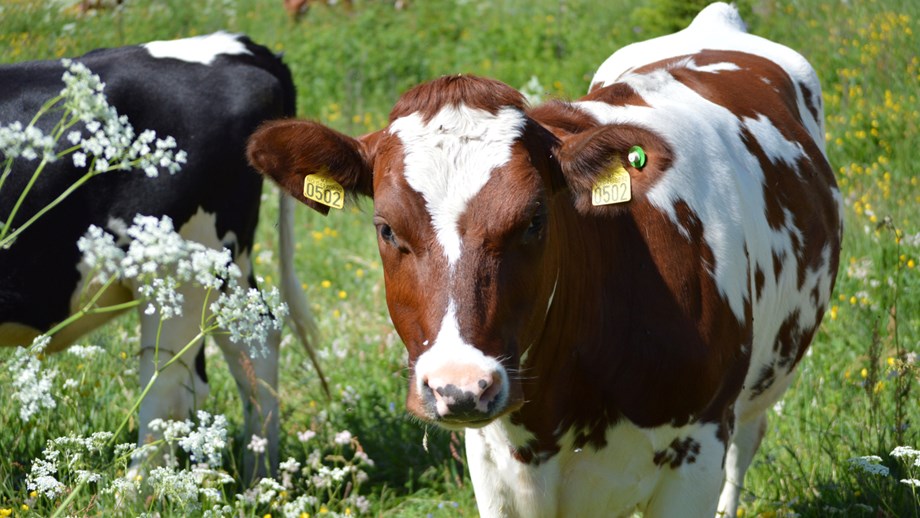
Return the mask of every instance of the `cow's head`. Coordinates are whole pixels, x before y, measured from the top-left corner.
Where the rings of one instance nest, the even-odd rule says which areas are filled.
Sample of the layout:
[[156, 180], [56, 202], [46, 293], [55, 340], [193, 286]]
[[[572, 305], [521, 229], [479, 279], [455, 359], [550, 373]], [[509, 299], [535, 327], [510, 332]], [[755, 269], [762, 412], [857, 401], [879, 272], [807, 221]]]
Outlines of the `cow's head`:
[[553, 233], [567, 214], [617, 210], [591, 207], [590, 192], [594, 180], [615, 162], [625, 163], [630, 146], [636, 143], [636, 130], [602, 126], [578, 134], [557, 130], [558, 137], [526, 114], [524, 98], [515, 90], [497, 81], [467, 76], [447, 76], [419, 86], [406, 93], [395, 106], [385, 129], [354, 139], [314, 122], [287, 120], [266, 124], [250, 139], [249, 161], [299, 200], [324, 213], [329, 209], [304, 197], [304, 176], [319, 172], [333, 178], [349, 193], [373, 197], [378, 243], [383, 264], [388, 307], [395, 327], [408, 349], [411, 374], [407, 406], [414, 415], [449, 428], [481, 426], [523, 405], [521, 359], [541, 336], [559, 278], [560, 239]]

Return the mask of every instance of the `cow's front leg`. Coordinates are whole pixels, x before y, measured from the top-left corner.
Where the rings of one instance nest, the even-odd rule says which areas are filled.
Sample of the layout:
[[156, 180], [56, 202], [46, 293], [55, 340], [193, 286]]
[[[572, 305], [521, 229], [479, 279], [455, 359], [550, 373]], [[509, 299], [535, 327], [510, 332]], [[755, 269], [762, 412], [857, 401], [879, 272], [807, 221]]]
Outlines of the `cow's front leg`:
[[244, 482], [248, 484], [264, 476], [276, 474], [279, 460], [278, 453], [279, 431], [279, 404], [277, 395], [279, 350], [281, 331], [271, 330], [263, 346], [256, 346], [256, 350], [261, 349], [258, 354], [251, 354], [252, 349], [249, 345], [235, 343], [225, 334], [220, 333], [215, 335], [216, 340], [222, 350], [238, 388], [243, 407], [245, 426], [243, 441], [243, 470]]
[[708, 518], [715, 516], [723, 474], [722, 464], [726, 451], [726, 446], [717, 435], [717, 424], [706, 424], [697, 428], [687, 435], [675, 438], [671, 443], [655, 452], [654, 461], [662, 472], [659, 482], [642, 516], [650, 518], [666, 518], [675, 516]]
[[[162, 438], [162, 434], [149, 426], [154, 419], [175, 420], [195, 419], [195, 410], [203, 405], [208, 396], [209, 388], [204, 368], [203, 338], [199, 337], [200, 327], [200, 315], [195, 315], [187, 309], [201, 307], [204, 295], [199, 289], [182, 290], [187, 311], [182, 315], [161, 321], [159, 313], [146, 314], [143, 307], [141, 313], [140, 389], [144, 390], [153, 379], [152, 385], [141, 402], [139, 410], [139, 447]], [[166, 450], [159, 447], [150, 458], [153, 465], [162, 464], [162, 456]], [[139, 460], [132, 463], [132, 471], [135, 475], [140, 473]]]

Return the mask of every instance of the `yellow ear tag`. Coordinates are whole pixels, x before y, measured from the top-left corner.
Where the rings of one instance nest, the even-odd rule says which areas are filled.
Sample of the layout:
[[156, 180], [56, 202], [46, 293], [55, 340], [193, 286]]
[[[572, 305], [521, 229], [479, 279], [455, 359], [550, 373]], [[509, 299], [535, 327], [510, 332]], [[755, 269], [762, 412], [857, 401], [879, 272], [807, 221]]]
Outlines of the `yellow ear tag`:
[[338, 209], [342, 209], [344, 205], [345, 192], [343, 188], [338, 182], [322, 173], [318, 173], [307, 175], [304, 179], [303, 194], [305, 198], [330, 207]]
[[622, 164], [616, 164], [612, 169], [602, 175], [593, 186], [592, 191], [592, 205], [597, 206], [614, 204], [626, 202], [631, 199], [631, 182], [629, 174]]

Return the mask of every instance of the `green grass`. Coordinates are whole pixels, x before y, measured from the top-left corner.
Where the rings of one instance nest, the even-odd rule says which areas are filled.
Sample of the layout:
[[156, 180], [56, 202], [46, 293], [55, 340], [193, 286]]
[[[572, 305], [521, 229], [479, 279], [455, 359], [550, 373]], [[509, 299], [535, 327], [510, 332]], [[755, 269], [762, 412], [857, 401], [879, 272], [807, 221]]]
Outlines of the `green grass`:
[[[920, 245], [920, 191], [915, 149], [920, 149], [920, 38], [920, 3], [876, 0], [842, 2], [762, 0], [743, 2], [751, 31], [797, 49], [814, 64], [825, 90], [828, 154], [847, 202], [845, 242], [834, 302], [781, 408], [770, 415], [770, 430], [748, 476], [743, 502], [746, 515], [825, 516], [839, 510], [847, 516], [918, 516], [917, 497], [897, 479], [908, 477], [887, 454], [897, 445], [920, 446], [917, 365], [905, 366], [906, 353], [920, 353]], [[395, 11], [389, 1], [356, 1], [354, 9], [316, 7], [297, 25], [288, 19], [278, 0], [127, 0], [124, 9], [82, 16], [51, 3], [11, 0], [0, 10], [0, 62], [75, 56], [94, 48], [200, 34], [219, 29], [242, 32], [284, 54], [297, 84], [300, 116], [315, 118], [353, 135], [379, 129], [401, 91], [440, 74], [461, 72], [488, 75], [522, 88], [534, 75], [549, 95], [572, 98], [583, 93], [594, 70], [615, 48], [662, 32], [641, 22], [667, 17], [666, 2], [631, 2], [623, 0], [515, 1], [413, 1], [407, 10]], [[349, 207], [326, 218], [305, 209], [298, 213], [298, 267], [321, 327], [323, 363], [333, 388], [333, 401], [327, 401], [303, 351], [293, 342], [282, 351], [282, 460], [291, 455], [302, 462], [314, 444], [333, 454], [332, 436], [345, 428], [354, 434], [375, 463], [360, 491], [370, 499], [372, 514], [387, 516], [476, 515], [475, 505], [457, 437], [429, 428], [428, 449], [423, 448], [424, 427], [408, 418], [403, 408], [406, 387], [405, 352], [388, 319], [370, 212]], [[19, 421], [8, 391], [10, 373], [0, 366], [0, 509], [20, 514], [50, 515], [57, 503], [29, 496], [23, 480], [49, 438], [116, 429], [138, 395], [136, 319], [129, 317], [81, 342], [102, 345], [108, 353], [90, 363], [65, 353], [44, 360], [61, 371], [58, 379], [76, 378], [78, 388], [60, 392], [59, 407], [24, 426]], [[233, 431], [241, 433], [239, 399], [220, 354], [209, 354], [212, 394], [204, 409], [230, 417]], [[270, 285], [277, 277], [275, 261], [266, 253], [278, 249], [273, 230], [278, 198], [268, 186], [257, 250], [258, 269]], [[894, 474], [888, 478], [864, 476], [850, 468], [849, 457], [879, 454]], [[67, 513], [108, 516], [105, 498], [84, 489]], [[342, 491], [327, 496], [328, 511], [346, 513]], [[295, 434], [309, 427], [319, 432], [306, 450]], [[278, 511], [266, 504], [249, 510], [258, 516]], [[132, 421], [122, 441], [134, 442], [137, 428]], [[240, 436], [228, 450], [240, 452]], [[0, 350], [1, 365], [12, 356]]]

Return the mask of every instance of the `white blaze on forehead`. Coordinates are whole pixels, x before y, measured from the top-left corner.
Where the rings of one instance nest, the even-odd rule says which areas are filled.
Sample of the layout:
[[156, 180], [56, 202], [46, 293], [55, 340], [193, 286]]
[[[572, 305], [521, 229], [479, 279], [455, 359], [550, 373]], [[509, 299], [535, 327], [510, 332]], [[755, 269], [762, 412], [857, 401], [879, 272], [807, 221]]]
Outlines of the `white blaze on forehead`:
[[493, 170], [509, 162], [513, 143], [521, 136], [525, 121], [525, 115], [514, 107], [503, 107], [495, 115], [483, 110], [460, 105], [445, 107], [426, 123], [418, 112], [398, 119], [390, 125], [390, 132], [400, 138], [405, 150], [404, 174], [408, 184], [424, 198], [439, 242], [442, 246], [451, 267], [459, 259], [461, 251], [461, 238], [457, 227], [459, 219], [466, 209], [468, 203], [488, 181]]
[[210, 65], [217, 56], [222, 54], [235, 55], [251, 53], [241, 41], [239, 41], [238, 36], [223, 32], [218, 32], [212, 34], [177, 40], [149, 42], [143, 45], [153, 58], [173, 58], [189, 62]]

